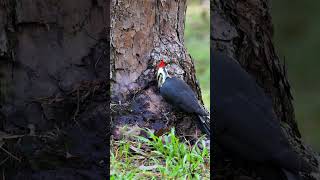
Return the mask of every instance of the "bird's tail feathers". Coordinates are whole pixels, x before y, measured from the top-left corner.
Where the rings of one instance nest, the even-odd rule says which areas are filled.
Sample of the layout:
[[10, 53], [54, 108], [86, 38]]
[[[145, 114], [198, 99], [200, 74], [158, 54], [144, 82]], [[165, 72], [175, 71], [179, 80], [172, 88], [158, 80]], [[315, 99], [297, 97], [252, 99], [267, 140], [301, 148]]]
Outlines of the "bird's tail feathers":
[[207, 134], [208, 138], [210, 138], [210, 116], [206, 116], [198, 115], [199, 123], [200, 128], [203, 132]]

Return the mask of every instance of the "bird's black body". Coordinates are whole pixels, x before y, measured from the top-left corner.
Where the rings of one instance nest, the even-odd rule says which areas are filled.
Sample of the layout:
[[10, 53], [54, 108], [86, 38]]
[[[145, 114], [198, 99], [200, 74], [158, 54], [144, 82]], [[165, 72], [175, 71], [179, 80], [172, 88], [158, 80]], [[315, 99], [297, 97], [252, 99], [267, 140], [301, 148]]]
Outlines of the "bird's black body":
[[[170, 77], [165, 80], [165, 81], [160, 88], [160, 93], [165, 100], [166, 100], [175, 107], [177, 107], [184, 111], [189, 113], [193, 113], [198, 115], [200, 119], [200, 121], [202, 121], [201, 117], [208, 116], [208, 112], [206, 112], [202, 106], [199, 103], [196, 95], [190, 87], [182, 80], [175, 77], [170, 78]], [[201, 125], [202, 123], [202, 128], [210, 137], [210, 129], [209, 125], [205, 122], [200, 122]]]
[[190, 87], [183, 81], [182, 80], [175, 77], [171, 77], [173, 78], [167, 78], [165, 82], [160, 88], [160, 92], [163, 97], [168, 101], [175, 106], [180, 108], [184, 111], [190, 113], [194, 113], [205, 116], [207, 113], [200, 105], [197, 100], [196, 95]]
[[263, 163], [268, 163], [296, 174], [300, 171], [309, 171], [310, 167], [306, 162], [293, 151], [282, 131], [278, 120], [274, 112], [271, 100], [257, 84], [255, 80], [234, 60], [221, 54], [213, 53], [211, 59], [213, 66], [211, 83], [213, 84], [213, 104], [214, 126], [215, 138], [219, 144], [230, 152], [245, 159]]

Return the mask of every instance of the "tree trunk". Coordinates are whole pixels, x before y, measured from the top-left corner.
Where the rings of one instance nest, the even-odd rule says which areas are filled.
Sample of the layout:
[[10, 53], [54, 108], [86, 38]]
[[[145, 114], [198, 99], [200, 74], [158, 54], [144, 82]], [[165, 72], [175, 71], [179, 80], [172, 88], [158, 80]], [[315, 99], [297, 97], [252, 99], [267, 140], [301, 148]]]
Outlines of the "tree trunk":
[[66, 1], [58, 0], [0, 0], [0, 79], [1, 83], [0, 130], [0, 145], [1, 177], [8, 179], [100, 179], [106, 178], [107, 170], [101, 161], [105, 159], [107, 142], [105, 139], [107, 118], [109, 117], [106, 107], [108, 103], [106, 75], [109, 74], [109, 33], [107, 27], [109, 27], [109, 10], [110, 6], [108, 0], [70, 0]]
[[174, 75], [183, 79], [197, 92], [199, 99], [201, 99], [201, 93], [195, 77], [194, 63], [184, 47], [184, 27], [186, 8], [186, 0], [167, 1], [159, 0], [125, 1], [121, 1], [113, 0], [111, 11], [111, 81], [111, 111], [113, 111], [114, 126], [128, 124], [151, 128], [159, 132], [168, 129], [174, 125], [178, 131], [184, 134], [191, 134], [195, 129], [190, 127], [197, 126], [191, 117], [176, 111], [162, 99], [159, 93], [155, 77], [155, 68], [158, 62], [162, 59], [170, 63], [169, 73]]
[[[259, 85], [264, 88], [266, 94], [272, 97], [274, 109], [281, 122], [284, 131], [297, 152], [307, 159], [315, 166], [318, 167], [318, 162], [317, 155], [307, 146], [300, 140], [301, 136], [296, 123], [294, 115], [294, 111], [292, 103], [292, 97], [286, 73], [286, 67], [280, 61], [276, 53], [272, 42], [273, 30], [270, 13], [270, 4], [268, 0], [256, 0], [258, 1], [248, 0], [241, 1], [233, 0], [211, 0], [211, 47], [216, 50], [223, 51], [232, 57], [238, 60], [242, 67], [255, 77]], [[214, 162], [217, 168], [215, 174], [218, 179], [236, 178], [242, 176], [247, 176], [255, 179], [254, 174], [262, 175], [258, 171], [258, 167], [244, 165], [244, 162], [236, 163], [236, 159], [230, 162], [224, 161], [230, 157], [222, 153], [216, 151], [216, 159]], [[310, 175], [304, 175], [305, 179], [312, 179]], [[238, 171], [241, 169], [245, 169], [245, 171]]]

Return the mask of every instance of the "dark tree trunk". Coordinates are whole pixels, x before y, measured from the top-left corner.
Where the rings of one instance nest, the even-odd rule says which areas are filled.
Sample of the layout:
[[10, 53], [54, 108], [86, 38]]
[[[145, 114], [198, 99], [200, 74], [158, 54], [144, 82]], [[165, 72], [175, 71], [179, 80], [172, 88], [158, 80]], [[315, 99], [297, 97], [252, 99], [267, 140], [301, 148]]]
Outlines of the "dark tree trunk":
[[[268, 0], [246, 0], [242, 1], [232, 0], [211, 0], [211, 46], [216, 50], [224, 51], [230, 56], [236, 58], [245, 69], [256, 78], [258, 84], [263, 87], [266, 93], [272, 97], [274, 109], [281, 122], [284, 131], [295, 150], [315, 166], [318, 166], [317, 154], [313, 152], [310, 148], [301, 141], [301, 136], [296, 123], [294, 115], [294, 111], [292, 103], [292, 97], [289, 84], [287, 78], [285, 66], [280, 61], [276, 53], [272, 42], [273, 30], [270, 13], [270, 4]], [[216, 167], [216, 175], [217, 179], [224, 179], [232, 177], [248, 176], [253, 178], [255, 173], [259, 175], [258, 168], [251, 165], [247, 166], [244, 162], [238, 163], [234, 160], [230, 162], [225, 161], [228, 157], [224, 154], [216, 152], [215, 157], [217, 157], [215, 163]], [[305, 179], [313, 178], [309, 175], [305, 175]], [[246, 169], [241, 172], [240, 169]]]
[[184, 27], [186, 7], [186, 0], [167, 1], [157, 0], [129, 1], [119, 1], [113, 0], [111, 11], [111, 74], [110, 74], [112, 81], [111, 85], [112, 97], [111, 109], [113, 112], [114, 126], [126, 124], [135, 124], [141, 127], [147, 127], [158, 131], [162, 131], [176, 125], [177, 130], [184, 134], [190, 134], [194, 132], [196, 125], [190, 116], [181, 113], [177, 113], [160, 96], [158, 90], [155, 77], [155, 68], [157, 63], [162, 59], [173, 62], [171, 69], [175, 76], [182, 77], [197, 93], [200, 99], [201, 95], [199, 87], [196, 81], [194, 65], [184, 46]]
[[108, 113], [106, 107], [108, 103], [107, 93], [108, 87], [107, 80], [109, 72], [109, 36], [108, 32], [109, 22], [109, 0], [0, 0], [0, 79], [1, 83], [0, 126], [0, 157], [1, 175], [7, 179], [104, 179], [108, 171], [102, 163], [106, 155], [106, 128]]

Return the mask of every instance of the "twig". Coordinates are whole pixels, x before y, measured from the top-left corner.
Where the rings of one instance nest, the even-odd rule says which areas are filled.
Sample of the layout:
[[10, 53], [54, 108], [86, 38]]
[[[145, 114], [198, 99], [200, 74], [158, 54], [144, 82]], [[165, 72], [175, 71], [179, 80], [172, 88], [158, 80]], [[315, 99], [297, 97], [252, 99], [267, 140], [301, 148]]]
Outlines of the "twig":
[[8, 155], [5, 159], [0, 162], [0, 166], [4, 163], [6, 162], [9, 157]]
[[80, 91], [78, 87], [77, 92], [77, 108], [74, 114], [74, 115], [73, 119], [79, 127], [80, 129], [80, 126], [77, 120], [76, 119], [77, 114], [78, 116], [80, 105]]
[[102, 56], [101, 54], [100, 56], [96, 62], [94, 66], [95, 72], [97, 67], [97, 66]]
[[2, 150], [12, 157], [16, 160], [20, 162], [21, 162], [21, 159], [20, 159], [8, 151], [2, 147], [0, 147]]

